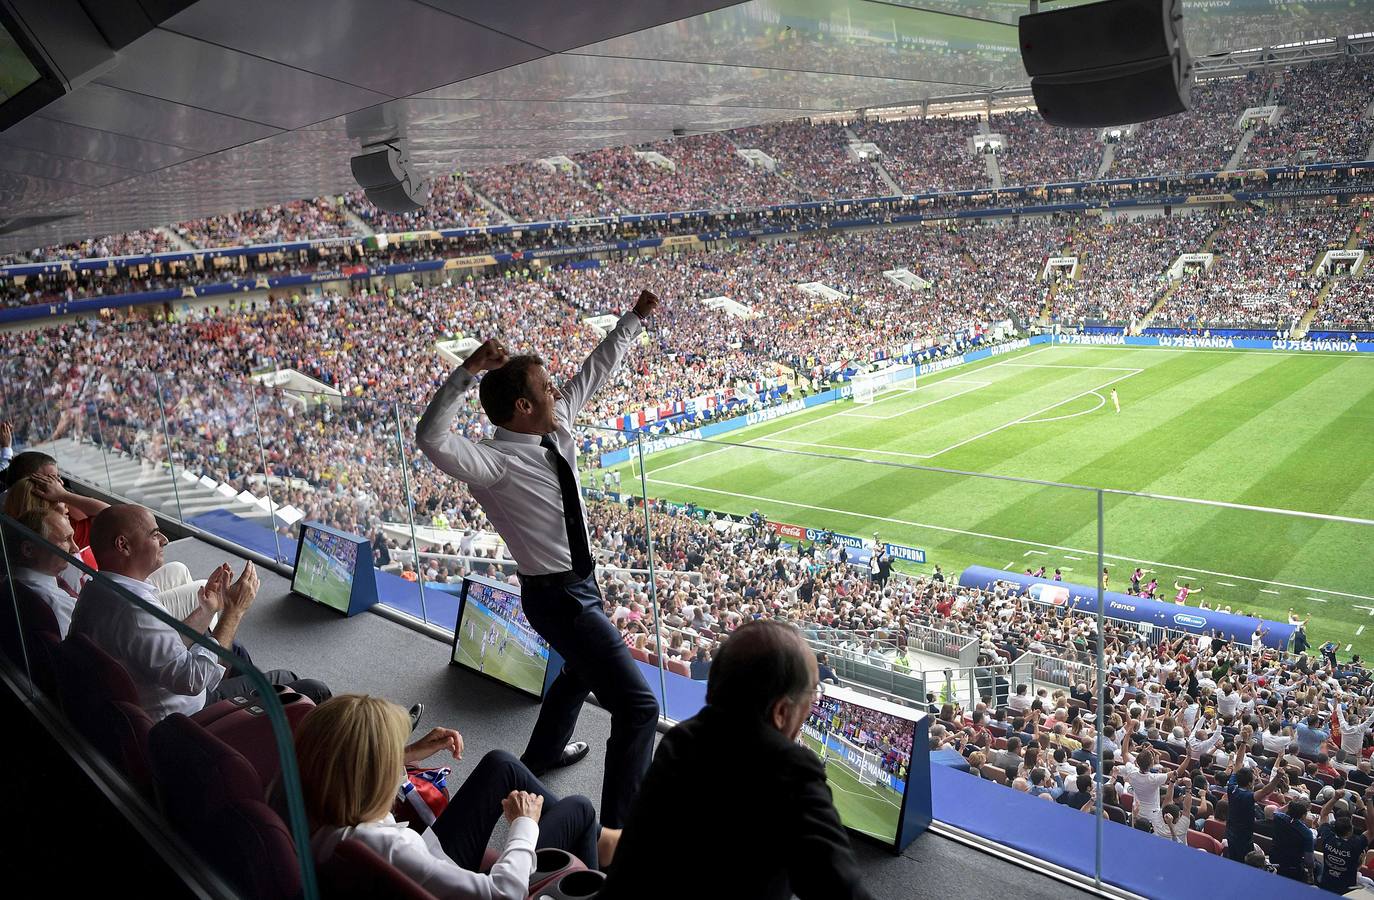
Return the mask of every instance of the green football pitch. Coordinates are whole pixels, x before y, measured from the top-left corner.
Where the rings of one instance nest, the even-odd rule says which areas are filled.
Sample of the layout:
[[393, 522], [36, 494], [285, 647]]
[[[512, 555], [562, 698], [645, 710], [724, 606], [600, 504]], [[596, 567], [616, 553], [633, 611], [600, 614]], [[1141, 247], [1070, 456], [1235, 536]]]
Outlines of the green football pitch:
[[[482, 652], [482, 638], [494, 621], [502, 631], [508, 631], [510, 627], [508, 623], [475, 607], [465, 609], [464, 622], [460, 624], [458, 645], [454, 655], [454, 660], [538, 696], [542, 690], [547, 662], [543, 657], [529, 657], [513, 635], [502, 652], [499, 644], [487, 645], [484, 656]], [[474, 627], [475, 637], [471, 635], [468, 626], [469, 621]]]
[[[648, 495], [744, 515], [757, 508], [772, 520], [883, 540], [926, 550], [926, 565], [900, 568], [929, 572], [938, 563], [951, 579], [971, 563], [1018, 571], [1043, 565], [1074, 582], [1094, 584], [1099, 533], [1096, 492], [1082, 487], [1151, 493], [1156, 497], [1103, 494], [1102, 541], [1111, 590], [1125, 590], [1137, 564], [1156, 576], [1170, 601], [1177, 582], [1203, 589], [1191, 600], [1286, 621], [1289, 608], [1312, 618], [1308, 635], [1314, 646], [1333, 638], [1345, 652], [1374, 653], [1374, 528], [1338, 519], [1374, 517], [1374, 355], [1054, 346], [1031, 348], [922, 377], [914, 389], [884, 393], [871, 405], [840, 401], [731, 434], [645, 457]], [[965, 472], [1055, 482], [1044, 484], [976, 477]], [[628, 463], [623, 483], [637, 491], [638, 471]], [[1302, 511], [1339, 518], [1300, 518], [1275, 510]], [[1114, 387], [1121, 402], [1119, 414], [1109, 399]]]
[[342, 572], [340, 564], [318, 549], [307, 542], [302, 548], [293, 584], [296, 590], [342, 612], [348, 612], [351, 594], [351, 577]]
[[[826, 764], [826, 776], [840, 819], [846, 826], [886, 842], [894, 842], [900, 814], [900, 798], [894, 791], [878, 785], [865, 785], [860, 782], [856, 773], [832, 756]], [[803, 733], [800, 738], [808, 748], [819, 755], [820, 743], [809, 735]]]

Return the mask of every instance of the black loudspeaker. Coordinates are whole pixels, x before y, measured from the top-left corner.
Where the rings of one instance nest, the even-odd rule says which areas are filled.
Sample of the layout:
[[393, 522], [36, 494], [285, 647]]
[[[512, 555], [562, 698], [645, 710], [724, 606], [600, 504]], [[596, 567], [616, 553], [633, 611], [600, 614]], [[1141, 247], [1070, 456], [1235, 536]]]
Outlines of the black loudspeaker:
[[1038, 109], [1047, 123], [1069, 127], [1097, 127], [1136, 123], [1189, 110], [1194, 70], [1182, 35], [1182, 0], [1107, 0], [1097, 3], [1022, 16], [1018, 22], [1021, 53]]

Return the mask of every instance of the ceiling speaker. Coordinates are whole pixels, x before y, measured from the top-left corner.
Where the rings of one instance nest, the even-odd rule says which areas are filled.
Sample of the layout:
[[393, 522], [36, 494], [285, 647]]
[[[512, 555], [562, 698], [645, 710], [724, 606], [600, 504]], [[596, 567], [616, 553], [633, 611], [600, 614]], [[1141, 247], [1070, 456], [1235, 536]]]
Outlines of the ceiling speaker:
[[1185, 111], [1191, 107], [1192, 65], [1182, 34], [1182, 0], [1107, 0], [1097, 3], [1022, 16], [1018, 22], [1022, 58], [1040, 114], [1049, 124], [1069, 127], [1097, 127], [1136, 123]]
[[351, 158], [350, 165], [354, 179], [363, 190], [367, 198], [381, 211], [398, 214], [415, 211], [424, 207], [428, 199], [428, 186], [413, 174], [404, 138], [381, 144], [364, 146], [361, 154]]

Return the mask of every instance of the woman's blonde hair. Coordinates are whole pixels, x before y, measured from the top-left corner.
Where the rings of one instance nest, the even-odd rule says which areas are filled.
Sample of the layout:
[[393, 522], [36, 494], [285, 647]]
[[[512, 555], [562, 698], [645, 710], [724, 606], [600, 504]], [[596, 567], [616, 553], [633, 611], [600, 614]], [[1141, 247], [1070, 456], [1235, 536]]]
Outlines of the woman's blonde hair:
[[26, 513], [35, 511], [45, 513], [53, 509], [55, 505], [38, 496], [34, 491], [34, 481], [30, 476], [18, 480], [5, 494], [4, 503], [4, 513], [16, 519]]
[[382, 818], [391, 807], [404, 773], [404, 744], [411, 730], [408, 714], [390, 701], [366, 695], [346, 694], [333, 697], [306, 715], [296, 733], [295, 742], [305, 805], [313, 828], [349, 826]]

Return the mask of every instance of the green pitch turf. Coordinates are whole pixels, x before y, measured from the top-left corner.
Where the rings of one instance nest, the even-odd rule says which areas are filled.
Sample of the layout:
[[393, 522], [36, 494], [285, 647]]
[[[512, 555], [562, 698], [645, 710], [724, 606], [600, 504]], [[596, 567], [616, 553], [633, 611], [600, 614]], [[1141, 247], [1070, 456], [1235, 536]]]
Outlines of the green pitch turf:
[[348, 612], [351, 593], [351, 580], [339, 571], [338, 564], [320, 550], [307, 543], [301, 549], [300, 558], [293, 584], [296, 590], [342, 612]]
[[[886, 394], [870, 406], [843, 401], [741, 431], [646, 458], [648, 495], [741, 514], [757, 509], [773, 520], [837, 531], [926, 549], [926, 573], [938, 562], [951, 580], [972, 563], [1008, 569], [1061, 568], [1068, 581], [1094, 583], [1098, 534], [1096, 492], [911, 468], [920, 466], [1367, 519], [1374, 518], [1374, 355], [1051, 346], [1032, 348], [923, 377], [914, 391]], [[1110, 589], [1125, 590], [1136, 564], [1156, 575], [1171, 601], [1175, 581], [1203, 588], [1198, 599], [1283, 621], [1290, 608], [1313, 617], [1308, 630], [1312, 646], [1334, 638], [1345, 652], [1374, 653], [1374, 527], [1193, 503], [1106, 494], [1103, 537]], [[625, 485], [639, 487], [634, 463], [625, 465]], [[1115, 386], [1123, 408], [1116, 414], [1108, 392]]]
[[[826, 777], [831, 790], [836, 808], [844, 825], [885, 842], [894, 842], [900, 814], [900, 798], [895, 792], [880, 786], [862, 784], [855, 773], [842, 762], [832, 758], [826, 763]], [[800, 738], [808, 748], [819, 755], [820, 743], [809, 735], [803, 733]]]
[[465, 610], [465, 618], [476, 625], [476, 638], [470, 637], [466, 621], [460, 624], [458, 646], [454, 656], [455, 660], [491, 676], [537, 695], [541, 692], [545, 674], [546, 660], [527, 656], [514, 635], [510, 639], [503, 654], [499, 649], [500, 644], [487, 646], [485, 658], [481, 655], [482, 637], [494, 620], [502, 631], [510, 629], [508, 623], [476, 608]]

